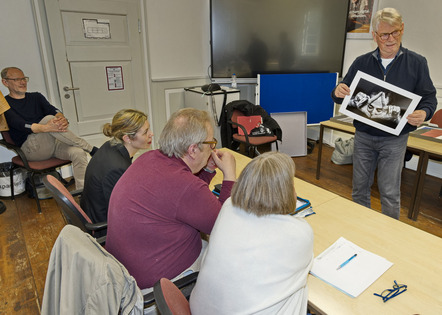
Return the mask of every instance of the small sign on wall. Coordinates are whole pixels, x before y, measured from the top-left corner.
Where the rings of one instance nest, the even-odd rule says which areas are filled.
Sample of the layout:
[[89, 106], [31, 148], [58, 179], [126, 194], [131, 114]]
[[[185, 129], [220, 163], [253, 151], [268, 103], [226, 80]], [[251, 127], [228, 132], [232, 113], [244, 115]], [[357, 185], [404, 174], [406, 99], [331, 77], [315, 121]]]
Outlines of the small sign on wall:
[[114, 90], [123, 90], [124, 88], [124, 83], [122, 70], [122, 66], [107, 66], [106, 69], [107, 80], [108, 88], [109, 91]]

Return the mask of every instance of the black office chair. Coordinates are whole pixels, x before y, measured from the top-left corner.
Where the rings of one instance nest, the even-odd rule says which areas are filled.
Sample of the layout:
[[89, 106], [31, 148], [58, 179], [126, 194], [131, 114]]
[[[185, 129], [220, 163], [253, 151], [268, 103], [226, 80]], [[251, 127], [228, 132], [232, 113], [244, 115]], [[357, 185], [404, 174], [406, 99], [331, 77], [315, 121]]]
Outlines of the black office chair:
[[154, 289], [153, 291], [157, 307], [161, 314], [162, 315], [190, 315], [191, 313], [189, 302], [189, 298], [192, 290], [197, 280], [198, 272], [196, 272], [182, 279], [173, 282], [166, 278], [162, 278], [154, 285]]
[[[38, 196], [37, 189], [35, 181], [35, 177], [38, 175], [54, 172], [57, 169], [61, 167], [72, 163], [70, 160], [64, 160], [56, 158], [51, 158], [46, 160], [40, 161], [29, 161], [19, 146], [16, 145], [10, 136], [9, 131], [1, 131], [2, 139], [0, 139], [0, 144], [10, 150], [14, 151], [17, 155], [12, 158], [12, 167], [10, 171], [10, 179], [11, 195], [11, 199], [14, 199], [14, 191], [13, 174], [14, 169], [18, 168], [22, 168], [28, 171], [33, 193], [37, 204], [38, 212], [41, 213], [41, 209], [40, 202]], [[65, 182], [65, 186], [71, 183]]]
[[[89, 303], [103, 314], [128, 314], [133, 306], [139, 311], [155, 304], [154, 291], [143, 296], [134, 278], [130, 276], [126, 268], [110, 254], [92, 237], [74, 225], [66, 225], [60, 233], [52, 249], [47, 272], [41, 310], [41, 315], [73, 313], [77, 314], [84, 313]], [[173, 284], [184, 290], [193, 286], [199, 273], [193, 273], [176, 281]], [[101, 292], [95, 288], [98, 283], [102, 286], [106, 286], [106, 291]], [[76, 301], [70, 304], [69, 301]]]
[[[232, 135], [232, 140], [241, 143], [245, 144], [247, 154], [250, 158], [260, 154], [258, 147], [262, 145], [268, 144], [275, 143], [278, 152], [278, 143], [276, 135], [260, 136], [253, 136], [249, 135], [245, 127], [238, 122], [238, 117], [245, 115], [240, 111], [235, 109], [232, 114], [231, 120], [227, 122], [235, 129]], [[238, 129], [243, 130], [242, 135], [239, 134]]]
[[[46, 175], [43, 179], [44, 186], [48, 189], [55, 200], [60, 207], [63, 215], [67, 223], [76, 226], [85, 232], [93, 236], [95, 235], [95, 231], [102, 231], [107, 229], [107, 222], [92, 223], [92, 221], [75, 200], [74, 197], [82, 192], [77, 191], [71, 194], [61, 182], [52, 175]], [[101, 245], [105, 244], [106, 235], [97, 238], [97, 240]]]
[[[259, 155], [258, 147], [267, 144], [274, 142], [276, 145], [276, 149], [278, 150], [278, 141], [282, 141], [282, 130], [277, 121], [267, 113], [265, 109], [246, 100], [237, 100], [229, 103], [223, 108], [220, 119], [220, 129], [222, 146], [232, 150], [237, 151], [241, 143], [245, 145], [248, 156], [252, 156]], [[247, 131], [247, 129], [236, 118], [240, 116], [261, 116], [262, 120], [262, 125], [266, 128], [257, 128], [251, 132], [253, 134], [258, 131], [255, 136], [250, 136]], [[239, 135], [238, 130], [242, 130], [245, 135]], [[270, 130], [271, 136], [266, 132]]]

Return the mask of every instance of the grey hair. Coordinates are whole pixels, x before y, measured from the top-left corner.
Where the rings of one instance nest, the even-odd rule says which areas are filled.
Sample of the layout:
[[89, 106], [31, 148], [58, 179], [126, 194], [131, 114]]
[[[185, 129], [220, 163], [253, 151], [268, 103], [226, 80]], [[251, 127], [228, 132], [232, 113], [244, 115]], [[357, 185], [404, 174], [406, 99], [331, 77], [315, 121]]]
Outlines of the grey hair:
[[200, 110], [192, 108], [184, 108], [172, 114], [165, 126], [158, 140], [159, 150], [170, 157], [173, 156], [180, 158], [186, 154], [189, 147], [193, 144], [197, 144], [200, 149], [203, 141], [205, 141], [208, 135], [209, 128], [213, 128], [213, 121], [207, 111]]
[[2, 68], [1, 74], [1, 78], [3, 79], [7, 78], [7, 74], [9, 70], [14, 69], [18, 70], [22, 72], [23, 72], [20, 68], [14, 67], [7, 67], [3, 69]]
[[372, 29], [376, 32], [380, 22], [384, 22], [392, 26], [401, 26], [403, 22], [402, 17], [402, 16], [396, 9], [392, 8], [385, 8], [377, 11], [372, 19]]
[[261, 216], [272, 214], [286, 214], [295, 210], [296, 206], [296, 195], [294, 187], [295, 165], [294, 161], [286, 154], [278, 152], [267, 152], [253, 159], [244, 169], [232, 189], [231, 196], [232, 204], [240, 208], [246, 212]]

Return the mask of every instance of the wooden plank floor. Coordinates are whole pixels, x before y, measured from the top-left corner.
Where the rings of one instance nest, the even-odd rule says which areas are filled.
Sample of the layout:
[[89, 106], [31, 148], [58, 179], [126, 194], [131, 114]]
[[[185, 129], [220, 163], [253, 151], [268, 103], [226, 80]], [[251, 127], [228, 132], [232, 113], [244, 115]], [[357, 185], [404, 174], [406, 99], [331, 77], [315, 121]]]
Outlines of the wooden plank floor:
[[[0, 217], [0, 314], [39, 314], [44, 288], [47, 266], [52, 247], [65, 222], [54, 200], [41, 200], [42, 214], [38, 214], [35, 202], [24, 194], [14, 200], [2, 199], [8, 208]], [[317, 155], [317, 148], [307, 156], [294, 158], [296, 165], [296, 176], [302, 179], [336, 193], [347, 198], [351, 198], [351, 177], [352, 165], [339, 166], [334, 164], [329, 160], [333, 149], [325, 145], [324, 147], [320, 181], [315, 179]], [[416, 222], [407, 218], [408, 207], [414, 176], [414, 172], [405, 169], [403, 176], [401, 221], [415, 226], [428, 232], [442, 237], [442, 200], [437, 197], [442, 183], [441, 179], [427, 176], [424, 191], [423, 201], [421, 205], [422, 210]], [[378, 193], [374, 190], [372, 199], [374, 211], [379, 211], [380, 206]]]
[[48, 261], [52, 247], [65, 222], [58, 207], [53, 199], [41, 201], [42, 213], [38, 214], [35, 200], [29, 198], [24, 194], [14, 200], [2, 199], [7, 209], [0, 217], [0, 314], [39, 314], [44, 288]]

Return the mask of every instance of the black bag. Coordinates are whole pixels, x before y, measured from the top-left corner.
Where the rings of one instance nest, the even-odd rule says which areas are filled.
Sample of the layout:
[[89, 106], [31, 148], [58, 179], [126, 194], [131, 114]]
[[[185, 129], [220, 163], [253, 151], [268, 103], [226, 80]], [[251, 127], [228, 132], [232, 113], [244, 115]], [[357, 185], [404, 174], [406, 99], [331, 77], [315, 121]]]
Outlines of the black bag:
[[249, 136], [272, 136], [275, 134], [270, 130], [271, 129], [266, 127], [262, 124], [260, 124], [259, 126], [251, 130]]

